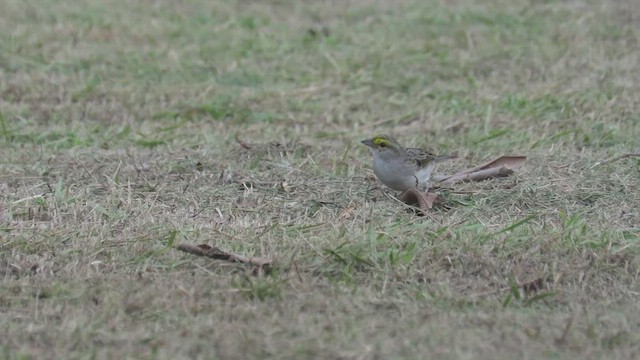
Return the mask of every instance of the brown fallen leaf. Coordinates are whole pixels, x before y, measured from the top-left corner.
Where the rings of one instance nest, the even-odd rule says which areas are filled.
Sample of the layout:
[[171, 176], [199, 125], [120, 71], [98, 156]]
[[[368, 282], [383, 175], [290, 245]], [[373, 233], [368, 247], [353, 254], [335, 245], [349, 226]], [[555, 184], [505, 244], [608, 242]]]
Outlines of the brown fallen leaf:
[[402, 193], [399, 197], [400, 200], [409, 205], [418, 207], [423, 210], [428, 209], [432, 209], [433, 205], [437, 198], [437, 194], [432, 192], [425, 193], [421, 191], [416, 188], [412, 188]]
[[487, 179], [508, 176], [512, 174], [514, 168], [522, 166], [526, 160], [526, 156], [502, 156], [494, 160], [485, 163], [470, 169], [465, 170], [449, 176], [441, 176], [433, 179], [446, 184], [469, 181], [481, 181]]
[[243, 148], [248, 150], [253, 148], [252, 147], [252, 146], [242, 141], [239, 136], [241, 135], [238, 133], [235, 134], [235, 139], [238, 144]]
[[199, 256], [203, 256], [215, 259], [252, 265], [257, 266], [267, 271], [269, 270], [272, 263], [271, 259], [256, 257], [244, 257], [240, 255], [230, 253], [222, 250], [217, 247], [212, 247], [205, 244], [198, 245], [184, 244], [178, 244], [175, 249]]
[[513, 170], [505, 166], [497, 168], [491, 168], [485, 169], [470, 173], [464, 173], [452, 176], [441, 182], [447, 184], [451, 184], [461, 182], [482, 181], [488, 179], [510, 176], [513, 172]]
[[457, 173], [456, 175], [463, 173], [470, 173], [490, 168], [496, 168], [500, 167], [505, 166], [512, 169], [523, 165], [526, 160], [526, 156], [501, 156], [496, 159], [477, 166], [473, 168]]

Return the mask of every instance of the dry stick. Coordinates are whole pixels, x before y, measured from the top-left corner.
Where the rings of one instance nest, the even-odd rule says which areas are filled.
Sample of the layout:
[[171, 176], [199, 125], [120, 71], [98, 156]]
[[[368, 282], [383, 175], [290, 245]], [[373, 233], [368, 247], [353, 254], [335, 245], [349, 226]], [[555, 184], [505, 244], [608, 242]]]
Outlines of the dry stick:
[[574, 318], [573, 314], [571, 317], [567, 319], [563, 332], [560, 338], [555, 339], [556, 344], [563, 344], [566, 342], [566, 338], [573, 324]]
[[263, 266], [270, 266], [272, 262], [270, 259], [264, 258], [250, 257], [250, 258], [226, 252], [216, 247], [212, 247], [207, 245], [203, 245], [179, 244], [176, 249], [199, 256], [203, 256], [215, 259], [248, 264], [262, 267]]
[[640, 153], [627, 153], [622, 155], [605, 160], [598, 162], [591, 167], [592, 168], [602, 165], [610, 163], [623, 159], [631, 157], [640, 157]]

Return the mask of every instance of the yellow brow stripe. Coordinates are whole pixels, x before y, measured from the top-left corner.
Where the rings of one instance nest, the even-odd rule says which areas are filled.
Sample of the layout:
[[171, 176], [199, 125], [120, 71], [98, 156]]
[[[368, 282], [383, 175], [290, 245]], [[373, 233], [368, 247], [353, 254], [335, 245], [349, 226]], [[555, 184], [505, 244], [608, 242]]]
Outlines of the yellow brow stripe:
[[379, 137], [377, 137], [373, 139], [373, 142], [377, 145], [381, 145], [383, 144], [388, 145], [389, 143], [389, 141], [387, 139]]

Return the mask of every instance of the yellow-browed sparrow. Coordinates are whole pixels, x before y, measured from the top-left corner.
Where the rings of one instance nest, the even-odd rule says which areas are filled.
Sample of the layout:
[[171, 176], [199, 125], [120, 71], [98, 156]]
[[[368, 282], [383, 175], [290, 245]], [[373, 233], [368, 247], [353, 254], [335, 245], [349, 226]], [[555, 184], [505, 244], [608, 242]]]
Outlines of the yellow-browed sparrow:
[[430, 152], [415, 148], [403, 148], [394, 138], [384, 135], [378, 135], [371, 138], [360, 141], [365, 145], [369, 146], [373, 157], [373, 169], [375, 174], [380, 181], [391, 189], [399, 191], [405, 191], [411, 188], [415, 187], [422, 191], [428, 190], [429, 182], [432, 172], [437, 162], [456, 157], [451, 155], [443, 156], [437, 156]]

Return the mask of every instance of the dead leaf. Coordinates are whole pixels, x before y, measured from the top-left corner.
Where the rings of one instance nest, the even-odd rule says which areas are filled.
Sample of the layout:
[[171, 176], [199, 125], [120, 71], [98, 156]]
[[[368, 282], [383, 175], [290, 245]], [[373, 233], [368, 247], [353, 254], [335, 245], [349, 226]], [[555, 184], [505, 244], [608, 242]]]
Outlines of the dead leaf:
[[243, 148], [248, 150], [252, 148], [252, 146], [242, 141], [239, 137], [239, 133], [236, 133], [235, 135], [235, 139], [238, 144]]
[[470, 173], [464, 173], [457, 175], [452, 176], [441, 182], [449, 184], [461, 182], [482, 181], [488, 179], [510, 176], [513, 172], [513, 170], [505, 166], [497, 168], [490, 168]]
[[272, 264], [272, 259], [256, 257], [244, 257], [240, 255], [230, 253], [222, 250], [217, 247], [212, 247], [206, 244], [195, 245], [187, 244], [179, 244], [176, 249], [199, 256], [203, 256], [215, 259], [253, 265], [261, 268], [268, 272]]
[[437, 194], [432, 192], [425, 193], [421, 191], [416, 188], [411, 188], [400, 195], [400, 200], [409, 205], [418, 207], [423, 210], [428, 209], [432, 209], [433, 205], [437, 198]]
[[501, 156], [496, 159], [477, 166], [471, 169], [466, 170], [458, 173], [453, 176], [463, 173], [470, 173], [491, 168], [497, 168], [505, 166], [512, 169], [523, 165], [526, 160], [526, 156]]
[[502, 156], [498, 158], [480, 165], [473, 168], [462, 171], [447, 177], [438, 177], [439, 181], [450, 184], [453, 183], [469, 181], [481, 181], [487, 179], [508, 176], [512, 174], [514, 168], [522, 166], [526, 160], [526, 156]]

